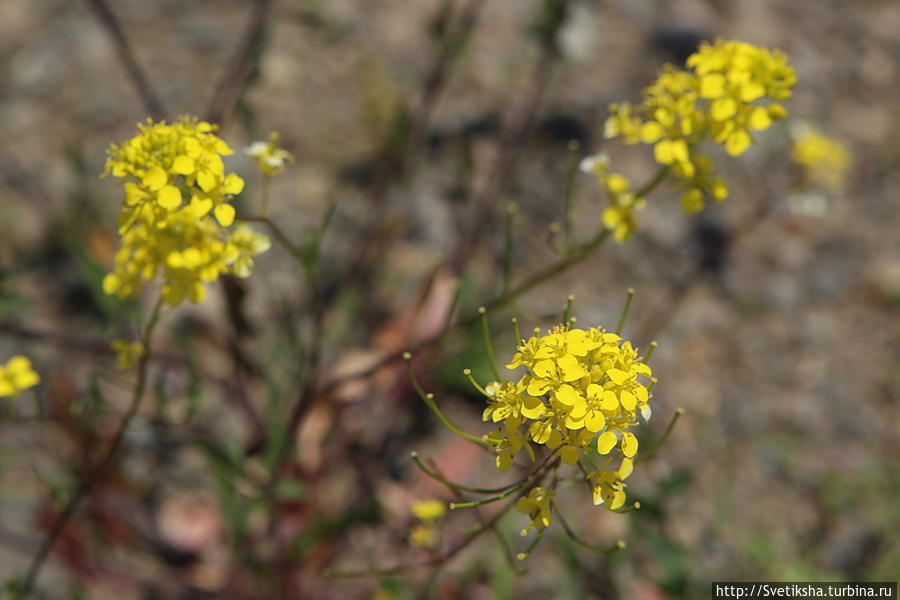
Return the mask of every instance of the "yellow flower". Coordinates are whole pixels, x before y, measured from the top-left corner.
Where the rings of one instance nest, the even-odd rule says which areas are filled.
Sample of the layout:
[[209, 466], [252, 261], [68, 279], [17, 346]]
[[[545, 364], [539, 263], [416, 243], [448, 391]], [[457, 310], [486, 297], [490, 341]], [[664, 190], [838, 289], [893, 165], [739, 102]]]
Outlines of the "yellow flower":
[[850, 155], [846, 148], [838, 141], [825, 135], [808, 124], [802, 124], [792, 129], [794, 140], [792, 151], [792, 159], [803, 168], [805, 179], [813, 184], [823, 186], [828, 192], [837, 193], [843, 190], [845, 185], [846, 175], [851, 163]]
[[564, 464], [577, 464], [583, 452], [594, 451], [612, 461], [614, 453], [626, 459], [634, 457], [638, 448], [637, 438], [630, 430], [638, 424], [638, 413], [646, 420], [650, 418], [650, 392], [645, 382], [652, 376], [651, 370], [628, 341], [601, 328], [583, 329], [558, 327], [543, 335], [536, 334], [522, 343], [506, 368], [526, 370], [517, 381], [503, 383], [494, 387], [483, 415], [484, 420], [501, 424], [501, 429], [484, 436], [497, 452], [497, 466], [502, 471], [508, 470], [516, 454], [523, 449], [535, 460], [533, 445], [542, 445], [556, 452]]
[[595, 175], [599, 184], [606, 194], [609, 204], [608, 208], [603, 212], [602, 219], [604, 226], [612, 232], [615, 240], [619, 242], [623, 242], [628, 239], [637, 228], [637, 224], [634, 214], [634, 210], [643, 208], [645, 202], [643, 197], [637, 197], [631, 190], [631, 185], [628, 179], [623, 175], [609, 171], [609, 157], [603, 154], [599, 154], [586, 157], [580, 162], [580, 168], [583, 172]]
[[243, 224], [231, 231], [236, 212], [230, 202], [233, 195], [243, 191], [244, 181], [237, 175], [226, 171], [221, 157], [233, 153], [229, 146], [214, 134], [215, 126], [185, 116], [174, 124], [149, 122], [139, 126], [139, 134], [120, 146], [111, 145], [104, 175], [126, 178], [120, 221], [121, 247], [116, 256], [115, 270], [103, 280], [103, 291], [124, 298], [136, 297], [145, 283], [159, 277], [163, 279], [162, 297], [165, 303], [175, 306], [185, 300], [200, 302], [205, 296], [204, 285], [229, 272], [243, 278], [249, 275], [253, 265], [253, 256], [268, 249], [269, 240]]
[[15, 355], [4, 365], [0, 365], [0, 397], [11, 396], [17, 396], [21, 391], [37, 385], [40, 381], [39, 375], [33, 370], [31, 361], [27, 357], [20, 355]]
[[682, 209], [689, 214], [701, 211], [705, 207], [705, 197], [712, 197], [715, 201], [720, 202], [727, 198], [729, 193], [728, 187], [724, 180], [716, 176], [713, 163], [710, 158], [699, 153], [691, 155], [691, 168], [685, 171], [680, 164], [674, 166], [671, 172], [675, 182], [675, 187], [682, 192], [680, 197]]
[[277, 174], [283, 171], [287, 163], [295, 161], [294, 156], [289, 152], [279, 147], [279, 134], [275, 132], [270, 133], [268, 142], [260, 141], [255, 141], [244, 150], [245, 154], [253, 158], [258, 169], [265, 175], [272, 175]]
[[118, 369], [125, 370], [130, 368], [144, 355], [145, 351], [143, 344], [136, 342], [130, 343], [120, 339], [114, 339], [110, 345], [116, 354], [116, 365]]
[[633, 469], [633, 460], [629, 458], [623, 458], [617, 471], [593, 471], [586, 476], [592, 487], [592, 500], [594, 505], [604, 504], [613, 511], [622, 506], [626, 499], [624, 480], [630, 475]]
[[[655, 162], [668, 166], [682, 190], [682, 205], [687, 212], [703, 209], [705, 194], [721, 201], [727, 194], [727, 186], [711, 172], [712, 163], [696, 154], [695, 148], [703, 142], [712, 141], [722, 145], [727, 154], [738, 157], [754, 142], [751, 132], [765, 130], [776, 120], [785, 118], [787, 112], [780, 102], [789, 98], [796, 79], [794, 71], [787, 63], [787, 56], [780, 51], [760, 48], [744, 42], [719, 40], [712, 44], [703, 44], [686, 62], [687, 70], [667, 65], [652, 84], [644, 90], [642, 102], [634, 107], [628, 104], [612, 104], [605, 128], [606, 137], [617, 137], [629, 144], [643, 143], [653, 145]], [[628, 223], [630, 214], [620, 208], [608, 214], [609, 222]]]
[[530, 521], [528, 526], [519, 533], [524, 536], [533, 527], [539, 531], [544, 529], [551, 524], [551, 503], [555, 494], [555, 491], [540, 487], [535, 487], [525, 496], [519, 499], [515, 506], [516, 510], [524, 514], [529, 517]]
[[425, 522], [437, 520], [446, 513], [446, 506], [444, 502], [436, 499], [420, 501], [414, 502], [411, 509], [414, 516], [420, 520]]
[[442, 501], [434, 499], [419, 501], [414, 502], [411, 509], [413, 514], [420, 522], [410, 530], [409, 540], [411, 545], [426, 548], [434, 546], [437, 541], [437, 523], [442, 516], [446, 513], [446, 505]]

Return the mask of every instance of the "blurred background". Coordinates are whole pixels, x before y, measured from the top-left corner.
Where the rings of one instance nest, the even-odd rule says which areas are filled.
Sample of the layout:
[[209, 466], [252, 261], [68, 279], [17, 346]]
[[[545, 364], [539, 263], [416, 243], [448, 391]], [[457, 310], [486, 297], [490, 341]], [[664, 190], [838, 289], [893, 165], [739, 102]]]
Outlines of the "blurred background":
[[[115, 371], [111, 338], [135, 339], [144, 308], [103, 295], [99, 282], [112, 265], [121, 192], [115, 181], [100, 178], [107, 145], [127, 139], [145, 118], [194, 114], [223, 124], [220, 134], [237, 152], [226, 163], [247, 180], [238, 215], [257, 215], [261, 180], [241, 148], [275, 130], [297, 161], [271, 182], [271, 216], [293, 240], [305, 240], [331, 215], [321, 239], [318, 288], [312, 291], [288, 253], [276, 245], [259, 259], [251, 279], [210, 286], [207, 302], [167, 313], [151, 363], [149, 394], [109, 477], [94, 491], [64, 532], [39, 581], [39, 597], [56, 598], [705, 598], [716, 580], [836, 581], [895, 580], [900, 572], [900, 417], [900, 202], [900, 3], [895, 1], [561, 0], [235, 0], [157, 0], [0, 2], [0, 360], [27, 353], [44, 380], [36, 390], [0, 402], [0, 582], [22, 574], [95, 449], [107, 443], [127, 402], [132, 373]], [[727, 201], [696, 216], [681, 213], [676, 193], [663, 186], [638, 215], [640, 231], [625, 244], [610, 244], [489, 316], [501, 365], [515, 350], [509, 317], [518, 316], [524, 332], [556, 322], [570, 293], [579, 325], [615, 327], [628, 287], [637, 292], [624, 334], [642, 348], [655, 339], [653, 421], [641, 431], [642, 443], [658, 438], [678, 406], [686, 412], [665, 446], [629, 478], [629, 493], [643, 508], [623, 516], [592, 505], [585, 489], [562, 489], [560, 504], [583, 537], [603, 547], [625, 539], [628, 548], [605, 556], [582, 549], [554, 526], [516, 575], [496, 538], [488, 534], [440, 566], [350, 578], [328, 577], [327, 570], [388, 569], [441, 556], [409, 545], [413, 501], [453, 496], [417, 470], [408, 456], [413, 449], [461, 484], [494, 487], [500, 481], [491, 459], [443, 429], [412, 392], [396, 359], [366, 377], [351, 377], [442, 331], [452, 306], [463, 322], [501, 291], [506, 205], [516, 203], [511, 281], [519, 282], [559, 259], [548, 240], [548, 225], [563, 220], [563, 198], [573, 159], [599, 150], [611, 156], [614, 169], [642, 182], [655, 172], [649, 149], [602, 139], [609, 102], [635, 101], [665, 62], [680, 63], [702, 41], [719, 37], [783, 49], [799, 75], [789, 112], [844, 143], [853, 163], [842, 192], [815, 189], [790, 160], [791, 126], [775, 126], [741, 159], [715, 156], [732, 192]], [[485, 434], [482, 399], [464, 382], [463, 367], [491, 380], [478, 329], [462, 323], [415, 355], [416, 372], [447, 413], [472, 434]], [[584, 241], [597, 231], [604, 204], [592, 177], [574, 178], [573, 225], [558, 238]], [[298, 394], [310, 380], [319, 386], [306, 399], [296, 449], [282, 462], [270, 450]], [[461, 509], [443, 518], [440, 542], [451, 548], [479, 518]], [[515, 553], [528, 545], [518, 534], [528, 519], [513, 512], [499, 526]], [[308, 369], [312, 337], [322, 353], [316, 370]], [[317, 302], [324, 308], [318, 330], [307, 319]]]

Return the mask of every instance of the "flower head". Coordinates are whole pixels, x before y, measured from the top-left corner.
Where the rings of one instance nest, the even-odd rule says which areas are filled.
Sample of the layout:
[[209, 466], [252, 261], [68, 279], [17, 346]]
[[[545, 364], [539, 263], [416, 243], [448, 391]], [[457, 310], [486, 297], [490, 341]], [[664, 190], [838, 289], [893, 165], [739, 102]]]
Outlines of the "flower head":
[[621, 481], [638, 449], [638, 441], [632, 430], [638, 423], [638, 415], [650, 419], [650, 393], [647, 382], [653, 373], [631, 344], [615, 334], [598, 327], [585, 330], [560, 326], [543, 335], [538, 332], [521, 344], [507, 368], [526, 370], [517, 381], [504, 383], [496, 387], [482, 418], [502, 425], [500, 429], [485, 436], [498, 453], [497, 467], [506, 472], [519, 451], [525, 449], [531, 459], [535, 459], [534, 446], [543, 446], [556, 452], [564, 464], [577, 464], [585, 452], [596, 453], [606, 458], [602, 473], [612, 473], [613, 481]]
[[245, 225], [230, 229], [235, 219], [235, 209], [230, 203], [233, 195], [243, 191], [244, 181], [237, 175], [226, 171], [221, 157], [233, 153], [227, 144], [214, 134], [215, 126], [185, 116], [174, 124], [149, 122], [139, 126], [139, 134], [120, 146], [111, 145], [104, 175], [126, 178], [119, 231], [122, 236], [122, 245], [116, 256], [116, 269], [103, 280], [104, 292], [126, 298], [136, 296], [145, 283], [159, 276], [163, 279], [163, 300], [171, 306], [186, 300], [199, 303], [205, 296], [204, 285], [229, 272], [242, 277], [248, 276], [252, 267], [252, 256], [268, 249], [268, 240]]
[[36, 385], [40, 382], [40, 376], [33, 370], [31, 361], [27, 357], [20, 355], [15, 355], [7, 361], [6, 365], [0, 365], [0, 397], [11, 396], [16, 396], [22, 391]]
[[609, 157], [603, 154], [587, 156], [580, 162], [580, 167], [583, 172], [594, 175], [607, 197], [609, 205], [602, 215], [602, 221], [606, 228], [613, 232], [614, 239], [619, 242], [623, 242], [630, 237], [637, 227], [634, 211], [643, 208], [645, 201], [643, 197], [636, 196], [631, 190], [631, 183], [625, 176], [609, 171]]
[[682, 207], [692, 213], [703, 208], [705, 195], [721, 201], [727, 194], [727, 186], [713, 173], [711, 160], [696, 153], [697, 144], [708, 141], [720, 144], [730, 156], [742, 155], [753, 142], [752, 132], [768, 129], [774, 121], [785, 118], [787, 112], [780, 102], [789, 98], [797, 79], [783, 52], [754, 46], [744, 42], [719, 40], [702, 46], [686, 60], [687, 69], [667, 65], [652, 84], [644, 90], [642, 102], [635, 106], [625, 103], [611, 105], [605, 128], [606, 137], [622, 139], [627, 144], [645, 143], [653, 145], [655, 162], [668, 167], [682, 193]]
[[260, 141], [255, 141], [243, 151], [254, 159], [257, 167], [264, 175], [272, 175], [277, 174], [284, 170], [286, 164], [295, 160], [293, 155], [285, 149], [279, 147], [279, 134], [275, 132], [270, 133], [268, 142]]
[[446, 512], [446, 506], [444, 502], [436, 499], [427, 500], [414, 502], [411, 509], [413, 514], [419, 521], [410, 531], [409, 540], [411, 545], [426, 548], [434, 546], [437, 541], [437, 523]]
[[850, 155], [845, 146], [838, 141], [825, 135], [808, 124], [801, 124], [793, 129], [794, 141], [792, 151], [792, 159], [803, 169], [806, 180], [815, 185], [820, 185], [830, 192], [835, 193], [842, 191], [845, 185], [846, 175], [851, 163]]

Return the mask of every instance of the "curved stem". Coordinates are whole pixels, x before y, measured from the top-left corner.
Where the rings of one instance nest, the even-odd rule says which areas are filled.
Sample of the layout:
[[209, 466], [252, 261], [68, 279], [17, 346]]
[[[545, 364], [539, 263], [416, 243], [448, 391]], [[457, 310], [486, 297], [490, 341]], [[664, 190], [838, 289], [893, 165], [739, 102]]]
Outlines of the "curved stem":
[[417, 452], [412, 452], [411, 457], [415, 463], [425, 474], [448, 487], [455, 490], [465, 491], [473, 493], [484, 494], [496, 494], [504, 492], [517, 485], [520, 485], [523, 481], [513, 483], [503, 487], [491, 489], [471, 487], [455, 483], [450, 481], [443, 476], [427, 467], [418, 456]]
[[421, 399], [446, 428], [455, 434], [476, 444], [483, 447], [487, 447], [488, 443], [483, 439], [467, 433], [451, 422], [440, 410], [435, 402], [433, 394], [425, 392], [414, 373], [411, 364], [411, 354], [406, 352], [403, 357], [406, 364], [407, 373], [412, 386]]
[[642, 462], [652, 457], [667, 440], [672, 432], [675, 425], [684, 412], [684, 408], [678, 408], [675, 412], [666, 429], [662, 436], [650, 448], [639, 455], [635, 461], [635, 464]]

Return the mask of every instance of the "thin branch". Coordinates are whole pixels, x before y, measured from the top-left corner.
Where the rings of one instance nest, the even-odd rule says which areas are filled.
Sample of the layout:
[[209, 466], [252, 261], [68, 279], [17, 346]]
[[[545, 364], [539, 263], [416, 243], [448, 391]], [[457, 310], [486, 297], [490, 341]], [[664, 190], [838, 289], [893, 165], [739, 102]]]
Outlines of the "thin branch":
[[206, 120], [218, 124], [222, 124], [230, 117], [238, 103], [244, 86], [247, 80], [253, 60], [262, 41], [264, 30], [273, 8], [274, 0], [257, 0], [253, 7], [243, 35], [234, 52], [216, 88], [205, 112]]
[[105, 0], [86, 0], [88, 6], [102, 27], [106, 31], [116, 48], [116, 54], [125, 69], [127, 75], [137, 92], [147, 112], [153, 119], [158, 120], [165, 118], [165, 112], [161, 103], [136, 59], [129, 42], [119, 21]]
[[[66, 504], [56, 517], [22, 581], [20, 590], [23, 597], [27, 597], [34, 585], [53, 547], [82, 501], [92, 492], [94, 488], [105, 476], [123, 443], [128, 426], [139, 410], [146, 385], [149, 360], [149, 352], [145, 352], [141, 357], [138, 364], [138, 378], [129, 407], [104, 455], [82, 480]], [[144, 331], [142, 342], [145, 348], [149, 349], [152, 335], [160, 316], [162, 307], [162, 300], [160, 296], [155, 305]]]

